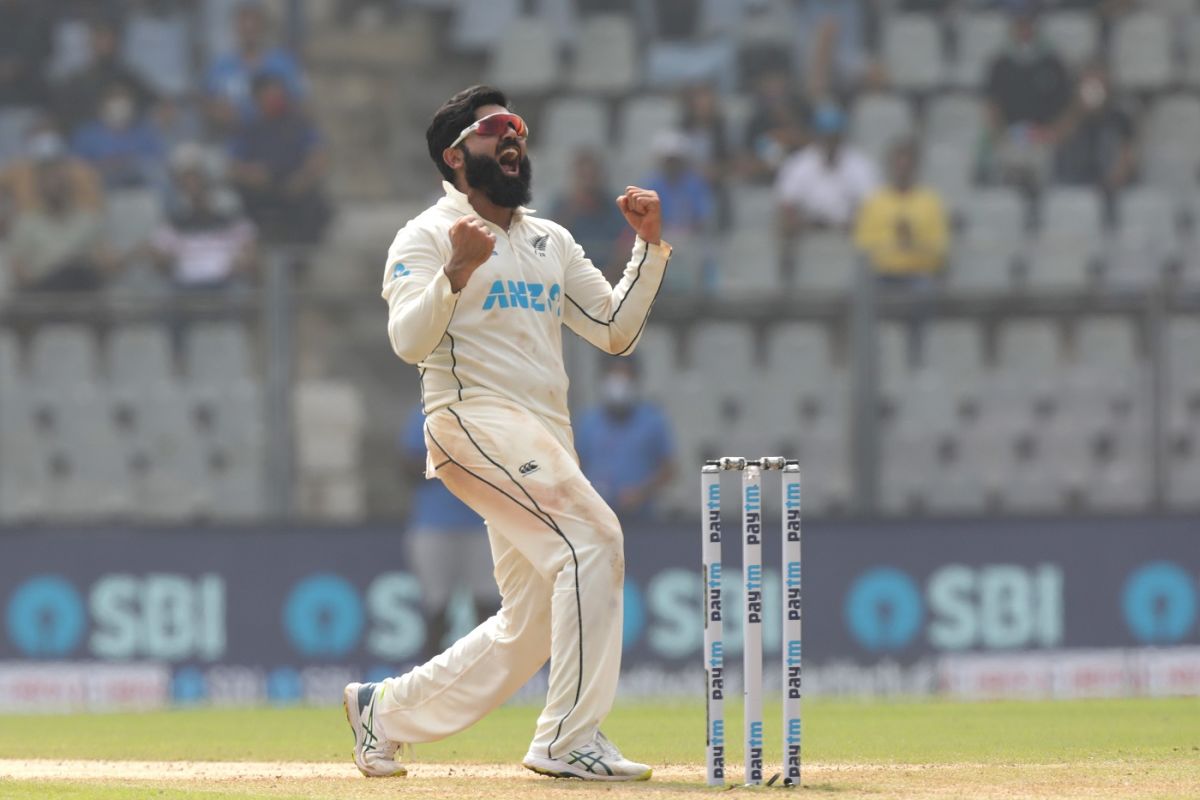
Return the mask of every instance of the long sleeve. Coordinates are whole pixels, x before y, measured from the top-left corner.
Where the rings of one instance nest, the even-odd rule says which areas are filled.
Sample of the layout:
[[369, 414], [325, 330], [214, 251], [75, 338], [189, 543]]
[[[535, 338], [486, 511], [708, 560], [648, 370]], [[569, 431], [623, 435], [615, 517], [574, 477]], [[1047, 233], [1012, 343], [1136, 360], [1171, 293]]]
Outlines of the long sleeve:
[[565, 307], [564, 320], [569, 328], [603, 351], [617, 356], [631, 353], [643, 329], [651, 307], [658, 293], [671, 252], [669, 244], [650, 245], [639, 237], [636, 241], [629, 261], [619, 282], [614, 288], [599, 270], [587, 258], [579, 245], [571, 240], [565, 272]]
[[394, 352], [407, 363], [415, 364], [427, 358], [436, 348], [445, 334], [458, 300], [443, 269], [444, 258], [431, 233], [411, 223], [400, 231], [389, 251], [382, 293], [389, 306], [388, 333]]

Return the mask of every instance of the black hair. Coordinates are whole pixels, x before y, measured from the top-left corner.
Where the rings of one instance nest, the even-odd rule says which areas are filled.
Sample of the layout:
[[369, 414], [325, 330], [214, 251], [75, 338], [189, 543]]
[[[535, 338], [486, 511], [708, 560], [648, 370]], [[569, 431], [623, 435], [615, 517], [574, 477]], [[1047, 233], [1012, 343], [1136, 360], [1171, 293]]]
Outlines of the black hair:
[[461, 131], [475, 121], [475, 111], [479, 108], [488, 105], [497, 105], [508, 108], [508, 99], [502, 91], [493, 87], [484, 85], [476, 85], [460, 91], [443, 104], [436, 112], [426, 132], [429, 155], [446, 181], [454, 182], [454, 170], [447, 165], [442, 156], [443, 151], [457, 138]]

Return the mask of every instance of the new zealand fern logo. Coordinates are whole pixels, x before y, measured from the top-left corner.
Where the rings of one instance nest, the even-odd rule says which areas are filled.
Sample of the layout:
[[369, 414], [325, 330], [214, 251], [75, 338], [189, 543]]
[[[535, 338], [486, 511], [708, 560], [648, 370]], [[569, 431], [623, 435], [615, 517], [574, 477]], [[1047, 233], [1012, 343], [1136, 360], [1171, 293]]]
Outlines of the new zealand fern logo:
[[548, 242], [549, 234], [536, 236], [531, 238], [530, 242], [533, 248], [541, 257], [545, 257], [546, 253], [546, 249]]

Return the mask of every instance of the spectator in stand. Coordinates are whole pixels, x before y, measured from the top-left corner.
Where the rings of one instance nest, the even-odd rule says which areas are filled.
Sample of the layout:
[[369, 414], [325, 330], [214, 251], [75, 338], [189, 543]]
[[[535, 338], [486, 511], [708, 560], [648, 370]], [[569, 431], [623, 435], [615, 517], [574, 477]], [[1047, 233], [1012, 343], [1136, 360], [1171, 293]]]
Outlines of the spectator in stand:
[[1096, 63], [1083, 70], [1064, 126], [1063, 137], [1056, 154], [1055, 177], [1061, 183], [1102, 187], [1110, 198], [1130, 183], [1135, 174], [1137, 161], [1134, 116], [1114, 95], [1107, 73], [1102, 64]]
[[1034, 0], [1021, 0], [1012, 4], [1011, 32], [1008, 45], [992, 62], [985, 90], [989, 107], [988, 122], [989, 153], [987, 170], [992, 178], [1021, 185], [1033, 191], [1048, 177], [1055, 146], [1061, 138], [1071, 104], [1072, 86], [1068, 71], [1063, 62], [1038, 35], [1037, 22], [1038, 7]]
[[733, 222], [729, 188], [727, 183], [731, 159], [731, 150], [728, 139], [726, 123], [718, 94], [711, 84], [700, 83], [689, 87], [683, 94], [683, 116], [681, 128], [689, 141], [692, 154], [708, 182], [712, 186], [717, 205], [716, 216], [716, 226], [718, 230], [727, 230]]
[[323, 183], [328, 167], [327, 155], [316, 128], [295, 105], [284, 80], [271, 73], [266, 73], [254, 79], [254, 94], [257, 112], [239, 125], [231, 143], [232, 176], [249, 216], [258, 226], [264, 239], [277, 242], [312, 243], [319, 241], [330, 218], [331, 211], [325, 195]]
[[135, 116], [140, 117], [148, 111], [156, 98], [154, 93], [135, 71], [128, 67], [122, 59], [120, 32], [115, 22], [104, 16], [96, 15], [89, 24], [91, 54], [89, 61], [81, 68], [67, 75], [54, 91], [54, 105], [59, 123], [68, 134], [72, 134], [81, 125], [98, 117], [102, 100], [111, 84], [118, 83], [130, 88], [135, 108]]
[[796, 63], [804, 65], [804, 73], [808, 78], [808, 93], [810, 97], [826, 101], [878, 85], [883, 73], [869, 51], [867, 35], [868, 22], [876, 0], [794, 0], [799, 16], [800, 31], [796, 39], [799, 50], [796, 54]]
[[780, 166], [790, 155], [803, 147], [808, 141], [808, 122], [811, 116], [811, 109], [801, 93], [795, 88], [789, 71], [781, 66], [767, 68], [759, 74], [754, 83], [753, 109], [745, 129], [744, 146], [747, 156], [744, 171], [751, 180], [767, 181], [774, 179]]
[[425, 656], [430, 659], [443, 651], [450, 626], [447, 612], [455, 592], [464, 591], [471, 597], [477, 623], [497, 613], [500, 604], [494, 579], [491, 551], [483, 520], [449, 491], [440, 480], [425, 480], [427, 451], [424, 436], [424, 415], [419, 404], [411, 412], [405, 424], [399, 443], [406, 474], [417, 480], [410, 504], [411, 510], [405, 539], [408, 566], [415, 574], [421, 589], [421, 604], [426, 626]]
[[26, 108], [42, 108], [48, 104], [49, 96], [45, 77], [52, 52], [51, 28], [49, 18], [40, 0], [0, 0], [0, 64], [0, 109], [11, 107]]
[[689, 138], [678, 129], [658, 132], [652, 139], [651, 148], [658, 160], [658, 167], [645, 181], [645, 188], [657, 192], [660, 197], [664, 237], [674, 242], [693, 242], [693, 247], [678, 246], [672, 261], [672, 268], [663, 279], [663, 288], [669, 292], [692, 292], [701, 287], [710, 287], [714, 281], [713, 266], [706, 254], [707, 249], [697, 240], [715, 229], [717, 205], [713, 188], [702, 172], [697, 169]]
[[15, 215], [28, 212], [42, 212], [47, 202], [41, 192], [39, 169], [42, 163], [51, 160], [56, 161], [58, 170], [65, 176], [72, 206], [100, 213], [103, 206], [103, 191], [99, 177], [87, 163], [66, 153], [62, 137], [44, 120], [31, 130], [24, 147], [25, 155], [0, 172], [0, 232], [9, 227]]
[[578, 151], [572, 163], [572, 176], [566, 193], [556, 200], [551, 217], [570, 230], [576, 241], [594, 264], [602, 270], [611, 281], [616, 282], [624, 268], [627, 248], [623, 246], [622, 239], [628, 226], [613, 201], [615, 194], [607, 184], [599, 154], [592, 150]]
[[782, 268], [785, 275], [791, 275], [794, 269], [794, 249], [796, 238], [811, 230], [848, 231], [855, 220], [859, 207], [875, 190], [879, 182], [876, 168], [868, 156], [844, 142], [846, 123], [844, 111], [834, 106], [826, 105], [818, 108], [814, 115], [813, 124], [816, 141], [786, 160], [781, 169], [776, 184], [776, 193], [780, 206]]
[[27, 173], [22, 169], [14, 176], [19, 194], [27, 194], [19, 204], [10, 229], [8, 256], [15, 288], [28, 292], [59, 291], [80, 292], [99, 289], [107, 260], [103, 237], [103, 217], [96, 197], [90, 192], [96, 183], [94, 176], [84, 177], [82, 166], [68, 157], [62, 139], [52, 132], [44, 132], [32, 138]]
[[235, 289], [252, 278], [256, 260], [256, 230], [241, 211], [234, 194], [214, 181], [213, 156], [196, 143], [177, 147], [171, 158], [172, 185], [166, 222], [153, 238], [152, 249], [159, 263], [167, 270], [176, 289], [186, 292], [214, 292]]
[[139, 113], [134, 87], [117, 80], [110, 84], [102, 94], [97, 117], [80, 125], [71, 138], [71, 149], [75, 154], [91, 163], [101, 176], [107, 189], [151, 187], [161, 190], [165, 188], [165, 150], [163, 141], [149, 115]]
[[608, 360], [601, 388], [602, 400], [600, 405], [584, 412], [576, 426], [575, 443], [583, 472], [602, 497], [626, 523], [631, 517], [653, 514], [655, 497], [674, 478], [676, 451], [673, 435], [666, 415], [659, 407], [641, 396], [637, 358], [622, 358]]
[[642, 15], [645, 29], [650, 33], [650, 42], [645, 57], [645, 69], [648, 83], [653, 87], [665, 88], [682, 86], [698, 82], [717, 82], [724, 91], [734, 91], [736, 87], [736, 71], [737, 52], [733, 40], [726, 36], [712, 35], [701, 27], [705, 0], [643, 0]]
[[191, 54], [190, 20], [187, 8], [182, 0], [132, 0], [129, 17], [126, 24], [123, 50], [126, 63], [161, 97], [177, 99], [192, 92], [194, 88]]
[[260, 0], [247, 0], [238, 6], [235, 18], [237, 44], [236, 51], [217, 58], [209, 69], [206, 80], [207, 112], [210, 119], [218, 130], [229, 131], [253, 118], [258, 110], [252, 85], [256, 76], [268, 73], [274, 75], [287, 92], [292, 103], [301, 103], [305, 94], [305, 83], [302, 71], [295, 57], [282, 46], [268, 44], [269, 20]]
[[888, 183], [869, 196], [858, 215], [855, 232], [855, 244], [866, 256], [877, 275], [888, 281], [908, 284], [927, 280], [944, 268], [949, 242], [947, 217], [940, 197], [934, 189], [917, 185], [918, 147], [915, 141], [906, 139], [893, 145], [889, 152]]

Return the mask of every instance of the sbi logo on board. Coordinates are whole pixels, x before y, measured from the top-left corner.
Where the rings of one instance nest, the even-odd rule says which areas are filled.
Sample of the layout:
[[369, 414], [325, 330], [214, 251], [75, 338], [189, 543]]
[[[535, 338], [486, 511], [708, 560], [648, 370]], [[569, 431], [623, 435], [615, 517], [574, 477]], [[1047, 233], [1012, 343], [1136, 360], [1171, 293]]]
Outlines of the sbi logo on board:
[[[844, 600], [844, 621], [853, 638], [866, 650], [878, 653], [900, 651], [923, 636], [928, 645], [938, 650], [1047, 648], [1062, 645], [1064, 624], [1063, 571], [1057, 564], [1028, 565], [992, 564], [976, 567], [951, 564], [934, 571], [922, 586], [908, 573], [891, 566], [879, 566], [863, 572], [851, 583]], [[1163, 645], [1181, 642], [1195, 629], [1199, 583], [1180, 566], [1167, 560], [1143, 564], [1130, 571], [1116, 599], [1128, 629], [1138, 643]]]

